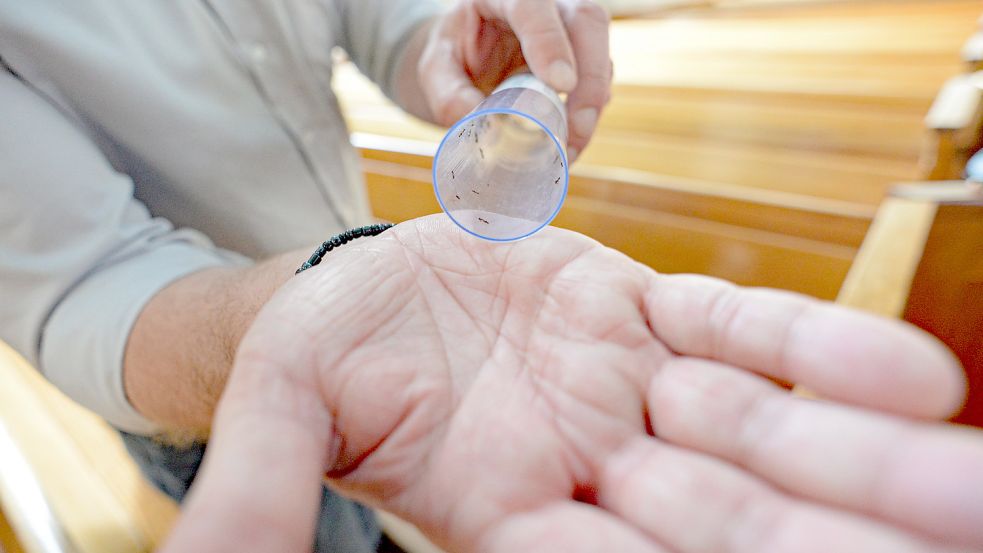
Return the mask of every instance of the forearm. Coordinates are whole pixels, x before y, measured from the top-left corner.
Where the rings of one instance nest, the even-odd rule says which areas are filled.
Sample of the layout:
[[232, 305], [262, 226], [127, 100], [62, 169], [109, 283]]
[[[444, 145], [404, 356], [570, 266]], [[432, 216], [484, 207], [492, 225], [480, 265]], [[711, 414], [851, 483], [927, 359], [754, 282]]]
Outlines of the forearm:
[[217, 401], [223, 389], [239, 342], [259, 309], [292, 274], [310, 252], [293, 251], [247, 268], [212, 268], [195, 273], [173, 283], [156, 294], [141, 312], [128, 339], [124, 360], [124, 384], [128, 399], [142, 415], [174, 431], [200, 433], [207, 431]]
[[397, 71], [395, 91], [398, 103], [403, 110], [427, 122], [436, 123], [435, 119], [427, 102], [421, 85], [418, 67], [420, 59], [433, 24], [433, 19], [419, 26], [414, 33], [401, 55]]

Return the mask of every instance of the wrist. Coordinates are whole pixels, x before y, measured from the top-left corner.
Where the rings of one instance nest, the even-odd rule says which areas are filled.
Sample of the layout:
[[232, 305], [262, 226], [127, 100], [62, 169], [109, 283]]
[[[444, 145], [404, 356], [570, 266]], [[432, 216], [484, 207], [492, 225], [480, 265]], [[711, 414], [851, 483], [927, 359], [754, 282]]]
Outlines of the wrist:
[[217, 401], [223, 390], [239, 343], [259, 310], [306, 256], [306, 249], [285, 254], [246, 268], [221, 267], [203, 270], [179, 280], [158, 292], [142, 310], [130, 334], [124, 357], [123, 381], [128, 400], [140, 414], [169, 431], [202, 434], [208, 431]]

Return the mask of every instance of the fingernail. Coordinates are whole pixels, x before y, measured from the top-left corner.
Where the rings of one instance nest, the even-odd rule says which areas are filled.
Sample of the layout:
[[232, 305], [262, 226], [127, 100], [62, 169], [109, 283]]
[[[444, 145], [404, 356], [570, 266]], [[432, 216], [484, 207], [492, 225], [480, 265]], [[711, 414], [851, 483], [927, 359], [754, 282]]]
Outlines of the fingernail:
[[572, 66], [568, 63], [564, 61], [559, 60], [552, 63], [549, 68], [547, 77], [553, 87], [561, 92], [569, 92], [576, 86], [577, 76]]
[[579, 155], [580, 151], [576, 148], [569, 148], [567, 152], [567, 157], [569, 162], [571, 163], [577, 159]]
[[588, 137], [594, 132], [598, 117], [598, 110], [595, 108], [582, 108], [574, 113], [572, 120], [575, 133], [584, 137]]

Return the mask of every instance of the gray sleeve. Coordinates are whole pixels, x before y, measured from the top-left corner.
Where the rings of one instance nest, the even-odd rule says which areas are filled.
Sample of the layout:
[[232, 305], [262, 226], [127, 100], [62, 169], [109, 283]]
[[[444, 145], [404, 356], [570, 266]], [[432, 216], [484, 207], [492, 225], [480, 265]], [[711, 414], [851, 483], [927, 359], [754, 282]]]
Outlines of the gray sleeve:
[[0, 70], [0, 338], [16, 349], [67, 395], [106, 418], [112, 424], [127, 431], [146, 434], [156, 431], [155, 425], [140, 415], [127, 401], [122, 382], [123, 354], [130, 330], [146, 302], [168, 283], [200, 269], [229, 263], [202, 234], [188, 230], [175, 230], [168, 221], [151, 217], [145, 207], [134, 199], [131, 180], [113, 170], [97, 148], [68, 118], [10, 73]]
[[340, 38], [340, 45], [361, 71], [380, 87], [389, 98], [395, 99], [395, 80], [404, 49], [414, 31], [423, 23], [444, 9], [442, 4], [435, 0], [323, 0]]

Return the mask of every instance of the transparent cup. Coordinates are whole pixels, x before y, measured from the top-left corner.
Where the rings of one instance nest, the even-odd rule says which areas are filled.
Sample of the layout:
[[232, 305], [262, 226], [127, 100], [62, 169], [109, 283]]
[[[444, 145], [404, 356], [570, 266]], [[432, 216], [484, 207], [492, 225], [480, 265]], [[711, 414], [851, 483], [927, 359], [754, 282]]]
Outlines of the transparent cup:
[[531, 74], [519, 74], [508, 79], [470, 113], [452, 127], [440, 143], [433, 164], [433, 180], [436, 196], [443, 210], [460, 227], [470, 234], [492, 241], [514, 241], [530, 236], [546, 226], [555, 218], [567, 194], [569, 172], [566, 154], [567, 125], [563, 103], [554, 91]]

